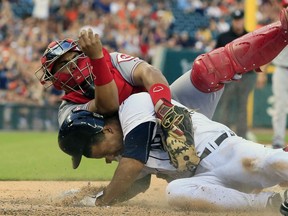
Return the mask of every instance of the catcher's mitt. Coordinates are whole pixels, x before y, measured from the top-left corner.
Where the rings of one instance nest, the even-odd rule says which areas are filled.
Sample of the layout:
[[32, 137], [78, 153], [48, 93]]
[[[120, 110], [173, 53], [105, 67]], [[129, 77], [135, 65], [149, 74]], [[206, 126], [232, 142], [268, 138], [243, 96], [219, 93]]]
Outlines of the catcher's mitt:
[[158, 110], [157, 115], [161, 122], [161, 125], [165, 138], [164, 146], [169, 154], [172, 163], [179, 171], [183, 171], [188, 170], [193, 171], [199, 163], [200, 159], [197, 155], [196, 149], [195, 148], [193, 134], [191, 117], [190, 116], [190, 112], [185, 108], [177, 106], [171, 104], [172, 106], [167, 105], [167, 102], [164, 102]]

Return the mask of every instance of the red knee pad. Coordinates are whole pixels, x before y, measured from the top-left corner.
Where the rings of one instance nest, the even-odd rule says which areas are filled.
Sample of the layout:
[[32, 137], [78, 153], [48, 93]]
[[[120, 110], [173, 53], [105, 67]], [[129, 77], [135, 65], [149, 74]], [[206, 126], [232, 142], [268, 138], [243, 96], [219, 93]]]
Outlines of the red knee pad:
[[199, 90], [206, 93], [220, 90], [224, 86], [223, 82], [231, 80], [235, 73], [230, 62], [229, 57], [225, 53], [224, 48], [219, 48], [205, 54], [198, 56], [194, 62], [191, 73], [191, 80], [194, 86]]
[[243, 36], [229, 43], [224, 47], [216, 49], [210, 52], [197, 57], [192, 68], [191, 76], [191, 80], [194, 86], [199, 90], [207, 93], [216, 91], [223, 88], [224, 82], [231, 81], [235, 74], [242, 74], [252, 70], [258, 69], [261, 66], [270, 62], [285, 48], [288, 43], [288, 17], [286, 9], [283, 9], [280, 14], [280, 21], [271, 24], [258, 29]]

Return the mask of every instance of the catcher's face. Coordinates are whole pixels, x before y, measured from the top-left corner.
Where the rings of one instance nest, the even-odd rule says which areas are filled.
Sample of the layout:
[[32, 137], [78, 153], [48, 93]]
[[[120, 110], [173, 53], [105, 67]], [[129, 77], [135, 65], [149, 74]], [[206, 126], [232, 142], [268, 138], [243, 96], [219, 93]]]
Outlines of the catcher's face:
[[53, 42], [49, 45], [41, 59], [42, 65], [35, 73], [36, 76], [40, 81], [43, 86], [47, 88], [53, 85], [56, 89], [63, 90], [67, 92], [73, 91], [77, 92], [81, 94], [85, 93], [86, 85], [93, 85], [93, 81], [95, 77], [92, 72], [92, 70], [89, 59], [79, 48], [77, 42], [72, 40], [66, 40]]
[[69, 71], [74, 71], [76, 69], [77, 65], [77, 62], [75, 65], [75, 59], [79, 54], [79, 53], [75, 51], [71, 51], [64, 54], [60, 57], [59, 58], [55, 63], [53, 67], [53, 72], [65, 73], [67, 74], [71, 72]]
[[82, 53], [74, 51], [70, 51], [62, 55], [55, 63], [52, 72], [54, 76], [51, 76], [51, 80], [53, 84], [56, 89], [65, 90], [66, 92], [73, 91], [79, 91], [85, 92], [85, 84], [91, 85], [94, 79], [94, 75], [92, 73], [89, 59]]

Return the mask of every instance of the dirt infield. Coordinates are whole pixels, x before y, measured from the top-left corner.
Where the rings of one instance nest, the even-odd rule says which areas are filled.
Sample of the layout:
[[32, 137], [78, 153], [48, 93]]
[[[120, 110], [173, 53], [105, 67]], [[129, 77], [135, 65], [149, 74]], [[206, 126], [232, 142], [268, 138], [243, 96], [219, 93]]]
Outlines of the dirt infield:
[[0, 215], [102, 215], [117, 216], [121, 215], [146, 216], [182, 216], [186, 215], [201, 216], [235, 216], [233, 215], [242, 216], [262, 216], [281, 215], [277, 212], [269, 212], [265, 211], [251, 212], [215, 212], [207, 210], [201, 211], [189, 211], [173, 209], [166, 204], [164, 194], [166, 182], [158, 179], [153, 179], [152, 184], [148, 191], [144, 194], [140, 194], [134, 198], [127, 202], [110, 207], [82, 207], [75, 205], [75, 196], [73, 195], [63, 198], [63, 194], [67, 191], [74, 189], [82, 190], [88, 187], [90, 188], [102, 186], [107, 184], [107, 182], [76, 182], [72, 181], [66, 182], [62, 181], [0, 181]]

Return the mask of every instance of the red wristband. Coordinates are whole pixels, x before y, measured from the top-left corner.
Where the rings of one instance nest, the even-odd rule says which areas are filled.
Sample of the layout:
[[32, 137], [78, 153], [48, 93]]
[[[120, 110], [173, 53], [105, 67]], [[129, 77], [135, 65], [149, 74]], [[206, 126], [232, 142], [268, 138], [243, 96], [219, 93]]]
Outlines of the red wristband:
[[166, 101], [171, 102], [171, 92], [169, 86], [160, 83], [156, 83], [158, 84], [155, 84], [150, 88], [148, 92], [149, 92], [150, 96], [152, 99], [154, 105], [161, 99], [165, 99]]
[[96, 77], [94, 81], [94, 84], [98, 86], [104, 85], [112, 81], [113, 80], [113, 76], [108, 66], [107, 65], [106, 61], [104, 57], [103, 57], [99, 59], [90, 59], [91, 65], [93, 67], [92, 71], [93, 73]]

